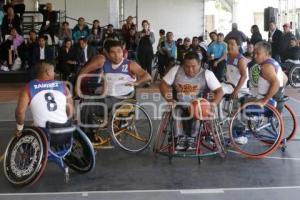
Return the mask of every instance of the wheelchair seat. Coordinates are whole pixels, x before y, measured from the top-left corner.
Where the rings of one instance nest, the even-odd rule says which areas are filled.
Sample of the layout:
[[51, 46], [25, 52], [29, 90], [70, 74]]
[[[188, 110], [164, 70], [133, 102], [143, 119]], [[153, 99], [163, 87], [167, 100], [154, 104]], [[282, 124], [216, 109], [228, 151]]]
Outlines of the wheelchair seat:
[[50, 143], [51, 144], [59, 145], [63, 145], [67, 143], [72, 137], [73, 133], [76, 129], [76, 127], [72, 125], [72, 120], [71, 122], [70, 120], [65, 123], [61, 124], [63, 123], [46, 122], [46, 128], [47, 130]]

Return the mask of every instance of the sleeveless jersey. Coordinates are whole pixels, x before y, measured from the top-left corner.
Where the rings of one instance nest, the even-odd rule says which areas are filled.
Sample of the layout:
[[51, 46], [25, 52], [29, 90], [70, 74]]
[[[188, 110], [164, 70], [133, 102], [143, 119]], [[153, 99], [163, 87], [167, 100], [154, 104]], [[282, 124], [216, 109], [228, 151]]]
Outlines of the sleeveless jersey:
[[[237, 57], [232, 59], [233, 58], [228, 57], [227, 62], [226, 80], [231, 83], [237, 86], [237, 85], [239, 81], [241, 76], [240, 73], [238, 65], [238, 62], [243, 58], [244, 58], [242, 54], [238, 54]], [[242, 86], [241, 89], [243, 89], [247, 88], [247, 83], [249, 78], [248, 71], [247, 69], [246, 71], [247, 75], [247, 79], [246, 80]]]
[[103, 67], [103, 71], [106, 79], [108, 96], [122, 96], [127, 95], [135, 90], [133, 86], [127, 86], [126, 84], [130, 82], [135, 82], [136, 78], [131, 74], [130, 73], [130, 62], [128, 59], [124, 59], [122, 63], [115, 69], [112, 68], [112, 63], [110, 60], [106, 60]]
[[47, 121], [58, 123], [65, 123], [68, 119], [66, 111], [66, 103], [67, 97], [65, 85], [63, 82], [53, 80], [49, 81], [31, 80], [27, 85], [27, 91], [30, 99], [29, 106], [31, 110], [33, 117], [34, 125], [40, 127], [45, 128]]
[[186, 75], [184, 71], [183, 67], [179, 67], [178, 71], [177, 71], [173, 85], [174, 91], [176, 94], [177, 100], [180, 102], [188, 103], [198, 97], [204, 97], [208, 91], [208, 87], [205, 76], [205, 71], [207, 70], [202, 70], [192, 78]]
[[[277, 78], [279, 79], [280, 87], [283, 87], [283, 72], [281, 67], [277, 61], [271, 58], [269, 58], [260, 65], [268, 64], [272, 65], [276, 73]], [[258, 94], [263, 95], [264, 95], [268, 92], [270, 85], [270, 83], [262, 77], [261, 71], [260, 74], [258, 81]]]

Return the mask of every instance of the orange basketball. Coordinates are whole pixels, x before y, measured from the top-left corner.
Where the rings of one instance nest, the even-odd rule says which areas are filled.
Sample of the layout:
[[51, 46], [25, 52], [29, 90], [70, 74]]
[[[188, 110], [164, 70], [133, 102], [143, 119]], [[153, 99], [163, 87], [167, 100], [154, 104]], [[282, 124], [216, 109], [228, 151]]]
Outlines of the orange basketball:
[[189, 107], [190, 116], [194, 117], [194, 119], [199, 120], [206, 120], [211, 119], [212, 115], [210, 102], [207, 100], [203, 98], [199, 98], [192, 101]]

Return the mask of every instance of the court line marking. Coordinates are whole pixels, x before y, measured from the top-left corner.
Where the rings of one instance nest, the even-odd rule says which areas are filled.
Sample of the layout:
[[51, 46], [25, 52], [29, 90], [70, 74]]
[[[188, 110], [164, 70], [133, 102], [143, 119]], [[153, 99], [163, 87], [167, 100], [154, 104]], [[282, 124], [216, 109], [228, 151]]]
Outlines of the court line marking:
[[4, 193], [0, 194], [0, 196], [42, 196], [50, 195], [48, 196], [59, 195], [72, 195], [76, 194], [80, 195], [87, 196], [90, 194], [128, 194], [133, 193], [131, 194], [146, 193], [162, 193], [175, 192], [179, 193], [183, 195], [194, 194], [205, 194], [212, 193], [210, 194], [217, 193], [224, 193], [227, 191], [244, 191], [265, 190], [277, 190], [282, 189], [280, 190], [293, 189], [300, 189], [300, 186], [279, 186], [277, 187], [258, 187], [232, 188], [200, 189], [185, 189], [157, 190], [138, 190], [110, 191], [92, 191], [70, 192], [57, 192], [49, 193], [51, 192], [35, 193]]
[[[296, 158], [282, 157], [268, 156], [266, 156], [261, 159], [267, 158], [268, 159], [283, 160], [287, 160], [300, 161], [300, 158]], [[240, 155], [242, 154], [238, 152], [233, 150], [228, 150], [228, 152], [235, 153], [236, 154], [240, 154]]]

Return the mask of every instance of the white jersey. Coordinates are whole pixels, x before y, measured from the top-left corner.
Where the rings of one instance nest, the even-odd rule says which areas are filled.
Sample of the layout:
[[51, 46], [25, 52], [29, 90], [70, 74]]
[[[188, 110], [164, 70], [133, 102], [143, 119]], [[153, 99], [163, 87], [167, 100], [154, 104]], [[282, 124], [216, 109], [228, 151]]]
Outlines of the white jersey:
[[[238, 83], [241, 77], [241, 75], [239, 69], [238, 62], [243, 58], [242, 54], [238, 54], [238, 56], [237, 57], [233, 59], [228, 57], [227, 63], [226, 74], [226, 80], [231, 83], [237, 86]], [[248, 89], [247, 84], [247, 83], [249, 79], [248, 70], [246, 70], [247, 76], [247, 78], [243, 85], [242, 84], [241, 90], [245, 91], [246, 90]]]
[[127, 95], [133, 92], [135, 87], [126, 85], [130, 82], [135, 82], [136, 78], [130, 74], [130, 61], [126, 59], [123, 59], [123, 60], [114, 70], [112, 62], [108, 59], [104, 64], [103, 69], [107, 85], [107, 92], [108, 96], [122, 96]]
[[46, 121], [57, 123], [67, 123], [68, 117], [66, 111], [66, 103], [67, 101], [65, 84], [62, 82], [53, 80], [49, 81], [32, 80], [28, 83], [27, 87], [27, 91], [30, 99], [29, 105], [33, 116], [34, 125], [42, 128], [46, 128]]

